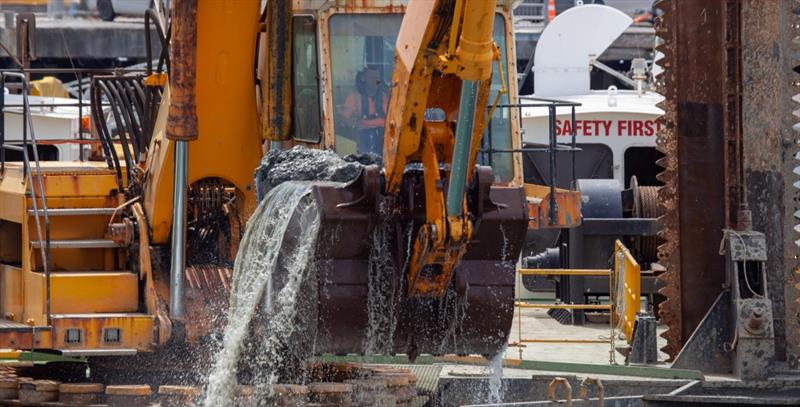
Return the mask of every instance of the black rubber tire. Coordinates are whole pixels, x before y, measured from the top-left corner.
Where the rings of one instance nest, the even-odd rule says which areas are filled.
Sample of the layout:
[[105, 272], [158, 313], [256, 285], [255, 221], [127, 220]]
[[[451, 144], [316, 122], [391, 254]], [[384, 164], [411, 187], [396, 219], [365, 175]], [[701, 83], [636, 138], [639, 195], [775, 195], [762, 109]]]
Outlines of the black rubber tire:
[[97, 5], [96, 5], [100, 18], [105, 21], [113, 21], [116, 15], [114, 11], [113, 6], [110, 0], [97, 0]]

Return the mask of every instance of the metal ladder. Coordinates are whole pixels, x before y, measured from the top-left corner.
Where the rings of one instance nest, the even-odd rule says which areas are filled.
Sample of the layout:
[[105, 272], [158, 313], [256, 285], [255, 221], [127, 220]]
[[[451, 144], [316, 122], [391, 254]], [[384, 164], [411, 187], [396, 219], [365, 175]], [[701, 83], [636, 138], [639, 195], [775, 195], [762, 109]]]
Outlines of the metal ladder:
[[[0, 72], [0, 180], [4, 177], [6, 160], [5, 154], [6, 150], [22, 152], [23, 162], [23, 183], [28, 182], [28, 192], [31, 198], [37, 234], [35, 246], [39, 248], [45, 275], [46, 289], [46, 309], [47, 325], [51, 326], [51, 297], [50, 230], [50, 225], [46, 200], [46, 196], [31, 113], [28, 96], [30, 84], [23, 73], [13, 72]], [[10, 144], [5, 142], [5, 82], [8, 77], [20, 79], [22, 85], [23, 107], [23, 132], [22, 145]], [[36, 184], [41, 194], [37, 198], [37, 195], [28, 147], [31, 147], [35, 169]], [[41, 228], [44, 223], [44, 234]]]

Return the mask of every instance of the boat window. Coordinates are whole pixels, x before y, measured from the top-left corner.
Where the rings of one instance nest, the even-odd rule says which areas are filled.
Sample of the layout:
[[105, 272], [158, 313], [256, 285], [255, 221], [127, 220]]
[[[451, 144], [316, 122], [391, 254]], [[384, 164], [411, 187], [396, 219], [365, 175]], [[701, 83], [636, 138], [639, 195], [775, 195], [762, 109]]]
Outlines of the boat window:
[[655, 147], [630, 147], [625, 150], [623, 163], [624, 177], [626, 187], [628, 189], [631, 177], [636, 176], [639, 186], [657, 186], [664, 185], [656, 177], [663, 170], [656, 162], [664, 156], [662, 152], [657, 151]]
[[[511, 118], [509, 109], [497, 108], [491, 119], [491, 125], [487, 127], [487, 131], [484, 135], [484, 146], [490, 146], [494, 149], [512, 149]], [[514, 176], [513, 154], [506, 152], [491, 153], [491, 158], [483, 154], [479, 162], [483, 165], [492, 165], [495, 181], [506, 183], [512, 181]], [[495, 17], [493, 28], [493, 37], [501, 52], [501, 63], [504, 77], [508, 80], [507, 53], [504, 17], [498, 13]], [[491, 89], [488, 103], [493, 103], [497, 93], [502, 87], [501, 80], [496, 63], [494, 63]], [[498, 103], [502, 105], [510, 103], [507, 94], [501, 97]]]
[[330, 20], [330, 48], [335, 51], [331, 53], [331, 76], [336, 152], [341, 155], [357, 153], [367, 153], [382, 154], [385, 117], [389, 99], [389, 87], [394, 66], [394, 50], [402, 19], [401, 14], [352, 14], [350, 15], [333, 15]]
[[293, 113], [294, 139], [314, 143], [320, 142], [321, 132], [321, 123], [319, 86], [316, 39], [316, 24], [314, 18], [310, 16], [299, 16], [294, 18], [293, 25], [293, 61], [294, 65], [293, 84], [293, 99], [294, 109]]

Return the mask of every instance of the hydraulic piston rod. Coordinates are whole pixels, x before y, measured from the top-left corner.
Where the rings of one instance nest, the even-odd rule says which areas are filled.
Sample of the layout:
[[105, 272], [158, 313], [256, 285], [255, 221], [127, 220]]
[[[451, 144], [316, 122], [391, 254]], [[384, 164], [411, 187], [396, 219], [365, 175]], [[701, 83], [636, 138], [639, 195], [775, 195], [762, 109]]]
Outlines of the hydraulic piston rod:
[[463, 211], [464, 195], [469, 167], [474, 124], [477, 108], [478, 93], [481, 81], [490, 80], [492, 71], [493, 49], [493, 20], [495, 1], [472, 2], [464, 9], [463, 24], [454, 61], [460, 66], [456, 73], [462, 80], [462, 86], [450, 174], [446, 200], [447, 217], [462, 217]]
[[184, 276], [186, 261], [186, 220], [188, 179], [188, 142], [198, 138], [198, 125], [195, 94], [196, 72], [197, 0], [183, 0], [175, 4], [173, 20], [174, 27], [171, 52], [174, 60], [170, 74], [170, 87], [172, 92], [168, 118], [166, 135], [174, 144], [174, 175], [171, 266], [170, 275], [170, 317], [181, 321], [184, 316]]
[[173, 319], [182, 319], [184, 315], [184, 282], [185, 258], [187, 185], [188, 141], [176, 141], [175, 146], [175, 156], [173, 206], [173, 221], [171, 261], [170, 310], [170, 314]]
[[466, 184], [466, 176], [468, 171], [470, 147], [472, 142], [472, 137], [479, 81], [464, 80], [462, 86], [460, 103], [453, 156], [446, 200], [446, 210], [448, 216], [462, 217], [463, 213], [463, 203]]

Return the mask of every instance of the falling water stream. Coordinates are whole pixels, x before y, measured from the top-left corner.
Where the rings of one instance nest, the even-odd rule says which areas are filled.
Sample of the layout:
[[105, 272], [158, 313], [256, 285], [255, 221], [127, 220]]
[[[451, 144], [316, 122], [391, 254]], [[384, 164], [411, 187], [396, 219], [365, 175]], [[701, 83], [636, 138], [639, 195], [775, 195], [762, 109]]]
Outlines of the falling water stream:
[[[319, 218], [316, 206], [308, 195], [311, 189], [311, 183], [285, 182], [270, 190], [249, 221], [235, 261], [235, 272], [231, 291], [227, 325], [225, 329], [223, 346], [216, 357], [214, 366], [209, 376], [205, 402], [206, 407], [231, 405], [236, 384], [240, 356], [251, 328], [250, 323], [256, 314], [260, 304], [265, 301], [269, 319], [266, 339], [262, 338], [261, 353], [270, 362], [281, 362], [277, 359], [282, 353], [281, 348], [297, 328], [293, 322], [297, 312], [295, 305], [301, 284], [309, 268], [309, 261], [313, 256], [319, 225]], [[294, 218], [303, 234], [290, 229], [297, 242], [290, 247], [282, 247], [289, 224]], [[283, 285], [273, 292], [273, 273], [280, 268], [283, 272]], [[269, 370], [263, 373], [268, 383], [274, 381], [275, 372]]]
[[367, 302], [368, 322], [364, 347], [364, 353], [368, 359], [375, 354], [386, 354], [391, 351], [397, 323], [397, 314], [395, 308], [398, 302], [397, 291], [393, 284], [395, 269], [395, 265], [391, 256], [389, 236], [392, 230], [389, 224], [379, 224], [374, 230], [368, 263], [368, 297]]
[[[256, 179], [260, 196], [266, 194], [248, 222], [235, 262], [228, 315], [222, 343], [207, 381], [206, 397], [203, 404], [207, 407], [233, 405], [240, 366], [245, 366], [243, 372], [252, 373], [256, 392], [269, 391], [270, 385], [284, 379], [284, 375], [313, 351], [315, 335], [304, 330], [315, 322], [316, 313], [306, 307], [315, 296], [305, 291], [316, 286], [313, 260], [320, 227], [320, 214], [311, 194], [312, 187], [320, 183], [344, 182], [360, 175], [361, 163], [340, 158], [332, 152], [295, 148], [268, 154], [257, 171]], [[400, 300], [393, 282], [399, 266], [405, 269], [408, 264], [395, 264], [390, 248], [395, 237], [389, 223], [377, 226], [373, 232], [368, 271], [368, 325], [364, 341], [365, 355], [390, 352], [397, 325], [397, 310]], [[460, 301], [452, 293], [444, 308], [456, 307], [444, 340], [456, 344], [461, 333], [457, 328], [463, 324], [467, 305], [466, 296]], [[494, 403], [502, 399], [502, 371], [503, 349], [492, 362], [488, 399]], [[411, 226], [409, 224], [405, 263], [409, 261], [411, 253]], [[503, 258], [505, 262], [507, 241], [503, 230]]]
[[503, 363], [506, 347], [504, 346], [501, 350], [489, 363], [489, 386], [488, 403], [501, 403], [503, 398], [502, 378], [503, 374]]

